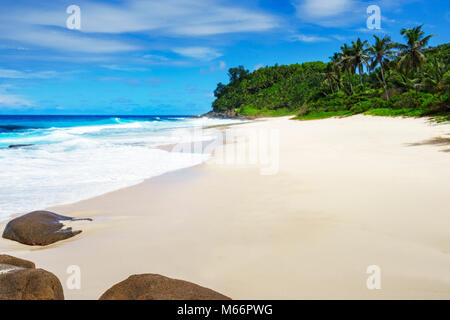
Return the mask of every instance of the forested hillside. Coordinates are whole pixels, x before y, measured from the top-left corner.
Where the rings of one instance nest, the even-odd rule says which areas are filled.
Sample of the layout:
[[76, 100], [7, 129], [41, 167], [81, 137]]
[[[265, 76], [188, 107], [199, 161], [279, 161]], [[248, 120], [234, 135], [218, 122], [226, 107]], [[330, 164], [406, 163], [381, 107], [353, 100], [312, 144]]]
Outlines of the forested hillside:
[[342, 116], [360, 113], [376, 115], [437, 116], [442, 120], [448, 120], [450, 111], [449, 103], [450, 95], [450, 44], [445, 44], [432, 48], [428, 48], [428, 42], [432, 35], [425, 35], [422, 26], [409, 29], [402, 29], [401, 33], [405, 40], [405, 44], [392, 42], [388, 36], [382, 38], [374, 36], [372, 43], [358, 39], [349, 45], [345, 44], [341, 47], [341, 51], [333, 54], [328, 63], [318, 61], [299, 64], [267, 66], [250, 72], [242, 66], [229, 69], [229, 84], [219, 83], [214, 93], [216, 98], [213, 104], [213, 115], [232, 116], [272, 116], [294, 114], [303, 119], [309, 119], [333, 116]]

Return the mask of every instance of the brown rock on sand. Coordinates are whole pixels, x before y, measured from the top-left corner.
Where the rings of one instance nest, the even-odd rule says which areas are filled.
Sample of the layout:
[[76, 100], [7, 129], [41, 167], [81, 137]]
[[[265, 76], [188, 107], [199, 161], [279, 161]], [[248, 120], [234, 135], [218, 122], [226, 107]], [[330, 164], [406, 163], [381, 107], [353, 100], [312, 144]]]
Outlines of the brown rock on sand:
[[33, 262], [6, 255], [0, 255], [0, 300], [64, 300], [63, 288], [57, 277], [48, 271], [41, 269], [35, 269]]
[[26, 260], [18, 258], [11, 256], [6, 255], [8, 254], [0, 254], [0, 264], [8, 264], [12, 266], [16, 266], [16, 267], [33, 269], [37, 267], [35, 265], [33, 262]]
[[33, 262], [26, 260], [7, 255], [2, 254], [1, 256], [0, 254], [0, 264], [10, 265], [15, 266], [22, 268], [28, 268], [33, 269], [35, 268], [35, 264]]
[[100, 300], [230, 300], [232, 299], [210, 289], [202, 287], [192, 283], [185, 281], [168, 278], [157, 274], [141, 274], [139, 275], [134, 275], [108, 289], [100, 298]]
[[70, 238], [82, 232], [81, 230], [73, 231], [71, 227], [62, 229], [64, 225], [60, 221], [73, 221], [86, 220], [91, 221], [93, 220], [88, 218], [82, 219], [77, 219], [60, 215], [46, 211], [35, 211], [13, 219], [8, 223], [3, 233], [3, 238], [13, 240], [28, 245], [38, 245], [42, 246], [51, 244], [55, 242]]

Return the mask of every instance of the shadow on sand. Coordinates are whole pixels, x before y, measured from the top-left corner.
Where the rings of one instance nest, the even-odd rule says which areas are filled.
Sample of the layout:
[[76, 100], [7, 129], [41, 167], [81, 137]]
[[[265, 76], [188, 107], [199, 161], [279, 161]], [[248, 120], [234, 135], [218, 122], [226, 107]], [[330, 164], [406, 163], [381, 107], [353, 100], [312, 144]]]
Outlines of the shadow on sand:
[[[418, 142], [406, 144], [409, 146], [417, 146], [428, 145], [445, 146], [449, 146], [450, 144], [450, 138], [448, 137], [443, 137], [439, 136], [437, 137]], [[444, 149], [442, 150], [439, 151], [446, 152], [450, 152], [450, 149]], [[449, 136], [450, 134], [450, 133], [448, 134]]]

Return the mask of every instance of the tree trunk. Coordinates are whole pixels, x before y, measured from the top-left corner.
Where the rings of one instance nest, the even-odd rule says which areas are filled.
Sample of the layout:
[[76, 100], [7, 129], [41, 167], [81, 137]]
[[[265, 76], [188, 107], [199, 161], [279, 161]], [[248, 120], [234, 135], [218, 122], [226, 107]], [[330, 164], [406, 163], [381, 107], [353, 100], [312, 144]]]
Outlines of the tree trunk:
[[380, 61], [380, 68], [382, 79], [384, 86], [385, 89], [386, 101], [390, 100], [389, 99], [389, 95], [387, 89], [387, 84], [385, 80], [384, 74], [383, 67], [382, 63]]
[[360, 83], [361, 87], [363, 85], [362, 76], [362, 68], [361, 67], [357, 68], [359, 69], [358, 72], [359, 70], [359, 75]]
[[351, 73], [347, 72], [347, 76], [350, 88], [351, 94], [353, 94], [353, 89], [351, 79], [350, 74]]

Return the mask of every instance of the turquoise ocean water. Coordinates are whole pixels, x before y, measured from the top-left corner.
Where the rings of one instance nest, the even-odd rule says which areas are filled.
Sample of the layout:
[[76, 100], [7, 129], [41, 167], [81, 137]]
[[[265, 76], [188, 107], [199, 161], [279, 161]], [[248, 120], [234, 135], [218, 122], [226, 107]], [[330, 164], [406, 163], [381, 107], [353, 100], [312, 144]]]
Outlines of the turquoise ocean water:
[[154, 147], [191, 140], [200, 138], [192, 135], [193, 129], [207, 126], [231, 123], [237, 121], [179, 116], [0, 116], [0, 220], [4, 220], [16, 213], [24, 213], [54, 205], [74, 202], [135, 184], [145, 179], [171, 171], [196, 165], [208, 159], [209, 155], [196, 153], [172, 153]]

